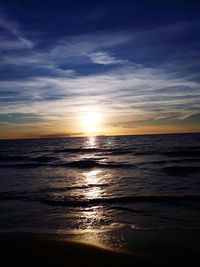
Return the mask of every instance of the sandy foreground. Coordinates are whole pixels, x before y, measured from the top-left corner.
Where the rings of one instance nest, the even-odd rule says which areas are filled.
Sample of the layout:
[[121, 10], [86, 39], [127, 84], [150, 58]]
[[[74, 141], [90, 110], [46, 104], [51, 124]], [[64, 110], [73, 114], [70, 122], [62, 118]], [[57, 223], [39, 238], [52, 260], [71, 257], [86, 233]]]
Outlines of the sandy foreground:
[[187, 251], [178, 251], [178, 255], [174, 252], [170, 254], [170, 253], [153, 255], [138, 253], [130, 253], [98, 247], [80, 242], [71, 241], [51, 236], [27, 234], [0, 234], [0, 266], [4, 267], [9, 266], [44, 266], [42, 267], [51, 266], [59, 267], [62, 266], [138, 266], [200, 266], [198, 257], [196, 255], [188, 254]]

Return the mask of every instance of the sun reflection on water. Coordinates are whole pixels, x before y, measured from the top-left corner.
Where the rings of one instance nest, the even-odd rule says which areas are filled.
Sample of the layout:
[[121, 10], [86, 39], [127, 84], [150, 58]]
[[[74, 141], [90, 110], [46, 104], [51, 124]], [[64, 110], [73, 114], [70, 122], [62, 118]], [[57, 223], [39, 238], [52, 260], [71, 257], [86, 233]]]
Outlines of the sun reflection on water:
[[[99, 245], [105, 242], [102, 242], [103, 236], [105, 235], [104, 230], [105, 232], [102, 222], [104, 219], [105, 214], [100, 206], [94, 206], [92, 207], [88, 207], [81, 211], [81, 216], [80, 223], [79, 234], [81, 234], [81, 241], [86, 241], [93, 244]], [[96, 169], [85, 172], [83, 172], [83, 182], [88, 186], [87, 190], [84, 190], [84, 195], [86, 199], [89, 199], [100, 198], [102, 194], [102, 189], [100, 185], [101, 183], [101, 178], [100, 173], [103, 171]]]
[[99, 185], [101, 178], [97, 175], [102, 171], [100, 170], [91, 170], [91, 171], [83, 173], [85, 182], [85, 184], [89, 186], [87, 191], [85, 191], [85, 194], [86, 198], [97, 198], [101, 196], [101, 189]]
[[[109, 213], [104, 207], [100, 205], [96, 205], [92, 206], [89, 205], [88, 207], [85, 207], [79, 211], [78, 228], [74, 229], [75, 237], [78, 241], [88, 242], [92, 244], [105, 246], [107, 243], [109, 247], [109, 237], [108, 232], [113, 231], [113, 225], [108, 223], [109, 219]], [[81, 172], [81, 184], [87, 186], [81, 192], [82, 197], [89, 201], [89, 200], [98, 198], [102, 198], [105, 194], [105, 180], [105, 172], [101, 169], [92, 169], [85, 171]], [[84, 159], [91, 160], [98, 160], [98, 156], [95, 155], [95, 149], [99, 147], [98, 141], [98, 137], [90, 137], [84, 138], [83, 147], [88, 150], [88, 154], [85, 156], [84, 154]]]
[[102, 170], [95, 169], [97, 170], [92, 170], [88, 172], [83, 173], [84, 175], [85, 180], [87, 184], [98, 184], [98, 183], [100, 179], [101, 178], [97, 175], [102, 172], [100, 171]]
[[97, 141], [95, 136], [90, 136], [92, 137], [87, 137], [84, 141], [84, 147], [87, 148], [97, 148], [97, 142], [95, 141]]

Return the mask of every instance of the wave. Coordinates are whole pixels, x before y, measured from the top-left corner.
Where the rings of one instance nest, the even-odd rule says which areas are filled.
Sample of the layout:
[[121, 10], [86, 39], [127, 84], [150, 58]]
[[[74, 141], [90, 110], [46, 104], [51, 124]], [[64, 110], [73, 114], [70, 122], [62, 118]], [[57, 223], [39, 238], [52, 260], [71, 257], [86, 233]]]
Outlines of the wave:
[[81, 169], [98, 167], [101, 168], [124, 168], [131, 167], [135, 166], [135, 165], [127, 163], [109, 162], [101, 163], [97, 161], [93, 160], [81, 160], [79, 161], [73, 161], [65, 164], [65, 166], [71, 167], [74, 168], [81, 168]]
[[110, 185], [106, 183], [101, 183], [103, 184], [93, 184], [81, 185], [67, 186], [59, 188], [48, 188], [40, 189], [39, 192], [42, 193], [46, 193], [49, 192], [47, 193], [65, 192], [71, 190], [87, 189], [95, 187], [106, 187]]
[[[16, 155], [6, 156], [0, 155], [0, 162], [4, 162], [6, 161], [10, 162], [17, 161], [27, 161], [32, 162], [30, 161], [39, 162], [48, 162], [58, 159], [55, 157], [46, 155], [44, 156], [37, 156], [33, 157], [22, 155], [24, 156], [19, 155], [21, 156]], [[24, 163], [25, 165], [25, 162]]]
[[138, 156], [149, 155], [147, 156], [154, 155], [160, 155], [170, 157], [182, 157], [180, 158], [187, 157], [200, 157], [200, 150], [198, 150], [195, 148], [189, 148], [186, 150], [180, 149], [172, 151], [162, 151], [164, 152], [158, 151], [136, 151], [135, 150], [134, 155]]
[[124, 162], [125, 163], [111, 162], [103, 162], [103, 163], [96, 160], [92, 160], [88, 159], [89, 160], [82, 160], [74, 161], [63, 163], [50, 163], [43, 161], [45, 162], [35, 162], [26, 163], [6, 164], [0, 164], [0, 167], [5, 168], [34, 168], [43, 166], [50, 167], [61, 167], [66, 168], [64, 167], [79, 169], [83, 169], [102, 168], [110, 168], [108, 169], [115, 168], [122, 168], [135, 167], [135, 165]]
[[0, 161], [13, 161], [26, 160], [27, 158], [27, 156], [17, 156], [19, 155], [10, 156], [0, 155]]
[[52, 156], [40, 156], [32, 158], [33, 161], [39, 162], [43, 163], [42, 162], [46, 163], [52, 161], [57, 160], [57, 158]]
[[134, 152], [133, 150], [129, 150], [122, 148], [64, 148], [62, 149], [58, 149], [53, 152], [55, 153], [59, 152], [76, 153], [97, 153], [99, 152], [110, 155], [119, 155], [132, 153]]
[[58, 149], [54, 150], [54, 153], [64, 152], [73, 153], [84, 153], [99, 152], [104, 151], [103, 149], [97, 148], [61, 148], [63, 149]]
[[47, 196], [36, 196], [29, 194], [26, 192], [16, 192], [10, 191], [8, 192], [4, 192], [0, 193], [0, 201], [9, 201], [13, 200], [30, 201], [35, 201], [49, 205], [54, 206], [59, 206], [78, 207], [98, 205], [102, 205], [123, 204], [136, 203], [140, 202], [157, 203], [177, 204], [185, 202], [196, 202], [200, 203], [200, 195], [194, 195], [174, 196], [170, 195], [164, 196], [130, 196], [124, 197], [126, 196], [119, 197], [99, 198], [89, 199], [73, 197], [51, 196], [45, 195]]
[[138, 164], [143, 165], [157, 165], [164, 164], [162, 165], [170, 164], [185, 163], [192, 163], [199, 162], [199, 159], [195, 158], [190, 158], [188, 159], [185, 158], [181, 159], [169, 159], [159, 160], [149, 161], [145, 161]]
[[37, 163], [18, 163], [14, 164], [0, 164], [0, 168], [34, 168], [44, 166], [48, 166], [47, 164]]
[[184, 175], [184, 176], [193, 173], [191, 174], [196, 173], [200, 173], [200, 167], [194, 166], [167, 166], [169, 167], [165, 167], [162, 169], [168, 173], [168, 174], [179, 175]]
[[167, 156], [172, 157], [200, 157], [200, 150], [191, 150], [187, 149], [189, 150], [182, 150], [172, 151], [164, 152], [161, 154]]
[[[63, 157], [63, 155], [60, 155], [59, 152], [67, 152], [72, 155], [74, 153], [87, 153], [92, 153], [91, 158], [86, 160], [63, 163], [61, 161], [60, 165], [64, 166], [82, 168], [89, 168], [97, 166], [108, 167], [112, 165], [111, 167], [116, 166], [122, 166], [122, 164], [117, 162], [106, 165], [107, 163], [98, 162], [94, 156], [92, 161], [92, 155], [96, 153], [96, 155], [100, 156], [98, 160], [107, 159], [106, 156], [111, 156], [126, 155], [130, 154], [134, 156], [142, 156], [161, 155], [167, 157], [162, 161], [170, 161], [174, 160], [186, 161], [186, 160], [195, 161], [199, 160], [200, 154], [200, 150], [193, 148], [188, 148], [187, 150], [179, 149], [172, 151], [139, 151], [133, 148], [71, 148], [66, 148], [54, 150], [51, 151], [47, 154], [43, 155], [39, 155], [40, 151], [31, 155], [21, 154], [23, 155], [14, 154], [10, 153], [10, 155], [0, 154], [0, 167], [20, 167], [25, 168], [38, 167], [43, 165], [41, 164], [49, 164], [53, 166], [57, 166], [59, 162]], [[64, 157], [65, 159], [68, 155]], [[104, 164], [106, 166], [101, 166]]]
[[133, 149], [128, 150], [122, 149], [121, 149], [110, 151], [110, 154], [115, 155], [128, 154], [132, 154], [136, 156], [143, 156], [159, 155], [171, 157], [191, 157], [195, 157], [199, 158], [200, 156], [200, 151], [198, 147], [189, 147], [185, 150], [184, 150], [180, 148], [176, 150], [172, 151], [163, 151], [163, 152], [159, 150], [149, 151], [140, 151]]
[[[102, 162], [100, 161], [106, 158], [90, 159], [86, 159], [78, 160], [67, 162], [59, 162], [56, 158], [50, 157], [38, 157], [34, 162], [12, 163], [1, 163], [0, 168], [31, 168], [48, 167], [55, 168], [59, 167], [63, 168], [80, 169], [91, 169], [95, 168], [114, 169], [134, 168], [135, 169], [143, 166], [150, 165], [172, 164], [183, 163], [187, 162], [194, 163], [200, 161], [197, 159], [186, 159], [168, 160], [164, 160], [150, 161], [142, 162], [135, 164], [124, 162], [118, 162], [110, 161]], [[187, 175], [191, 173], [196, 173], [200, 172], [200, 167], [194, 166], [190, 166], [175, 165], [171, 166], [161, 167], [166, 173], [170, 174], [179, 175], [177, 174], [183, 175]]]
[[116, 197], [106, 198], [86, 199], [73, 199], [63, 198], [53, 199], [49, 198], [41, 199], [40, 201], [47, 204], [51, 205], [74, 206], [82, 206], [95, 205], [110, 204], [121, 203], [119, 204], [125, 203], [146, 202], [162, 202], [173, 203], [177, 203], [177, 201], [200, 201], [200, 196], [183, 196], [185, 197], [177, 196], [137, 196], [133, 197], [131, 196], [129, 197]]
[[108, 150], [104, 152], [108, 155], [119, 155], [134, 154], [135, 153], [134, 150], [119, 149], [111, 149], [113, 150]]

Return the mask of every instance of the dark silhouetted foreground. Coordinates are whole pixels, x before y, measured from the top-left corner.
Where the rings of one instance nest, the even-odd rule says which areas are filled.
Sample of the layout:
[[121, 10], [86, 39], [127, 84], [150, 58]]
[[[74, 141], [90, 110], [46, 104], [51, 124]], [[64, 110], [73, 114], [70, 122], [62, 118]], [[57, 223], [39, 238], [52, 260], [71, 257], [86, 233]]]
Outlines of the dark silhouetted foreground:
[[2, 267], [11, 266], [21, 266], [19, 267], [28, 266], [57, 266], [55, 267], [64, 266], [199, 266], [197, 261], [197, 256], [191, 254], [189, 255], [186, 251], [182, 252], [178, 252], [176, 258], [176, 250], [172, 255], [164, 256], [159, 254], [156, 258], [148, 255], [148, 256], [141, 254], [131, 254], [108, 250], [90, 245], [76, 242], [63, 240], [54, 237], [41, 235], [9, 234], [3, 234], [0, 238], [1, 264]]

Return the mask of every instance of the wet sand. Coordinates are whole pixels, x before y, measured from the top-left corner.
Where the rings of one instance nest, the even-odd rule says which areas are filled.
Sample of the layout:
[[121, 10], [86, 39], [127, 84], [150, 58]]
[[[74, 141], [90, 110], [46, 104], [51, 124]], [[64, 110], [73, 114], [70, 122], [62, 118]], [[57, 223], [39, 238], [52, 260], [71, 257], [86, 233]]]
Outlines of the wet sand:
[[44, 266], [42, 267], [51, 266], [59, 267], [64, 266], [147, 266], [154, 263], [152, 258], [141, 255], [137, 255], [106, 249], [83, 243], [60, 239], [54, 237], [42, 235], [8, 234], [4, 234], [0, 236], [1, 265], [2, 267], [11, 266]]
[[52, 235], [26, 234], [1, 234], [0, 237], [0, 266], [4, 267], [17, 266], [23, 267], [24, 266], [44, 266], [42, 267], [51, 266], [59, 267], [64, 266], [120, 266], [124, 267], [129, 266], [180, 266], [199, 266], [196, 258], [192, 255], [190, 255], [185, 251], [179, 252], [177, 247], [177, 255], [175, 249], [172, 254], [167, 253], [164, 255], [158, 251], [157, 255], [154, 253], [153, 255], [140, 253], [128, 253], [120, 251], [103, 248], [79, 242], [76, 242], [58, 238]]

